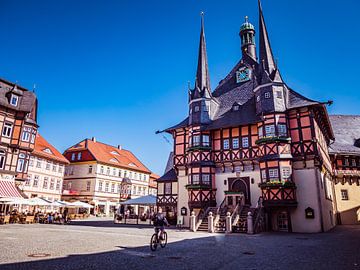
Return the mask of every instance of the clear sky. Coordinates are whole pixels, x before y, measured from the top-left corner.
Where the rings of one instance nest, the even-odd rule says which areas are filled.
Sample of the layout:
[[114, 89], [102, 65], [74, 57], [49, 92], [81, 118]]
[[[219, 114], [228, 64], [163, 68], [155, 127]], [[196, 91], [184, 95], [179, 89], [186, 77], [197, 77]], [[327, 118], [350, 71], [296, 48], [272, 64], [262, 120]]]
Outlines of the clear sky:
[[[124, 148], [133, 151], [150, 169], [159, 174], [163, 172], [168, 154], [172, 147], [161, 135], [155, 135], [156, 130], [166, 128], [181, 121], [187, 115], [187, 81], [194, 82], [196, 68], [200, 26], [200, 11], [205, 11], [205, 27], [212, 89], [227, 74], [241, 57], [238, 32], [246, 14], [258, 30], [257, 0], [215, 1], [196, 1], [192, 0], [170, 1], [96, 1], [90, 0], [34, 1], [0, 0], [0, 56], [0, 77], [13, 81], [31, 90], [35, 82], [39, 105], [38, 121], [42, 135], [61, 151], [85, 138], [95, 137], [100, 141], [115, 145], [121, 144]], [[263, 9], [273, 50], [283, 76], [288, 85], [302, 94], [321, 101], [334, 100], [334, 104], [328, 109], [331, 114], [359, 114], [360, 98], [359, 75], [360, 67], [360, 25], [359, 20], [360, 0], [304, 0], [300, 1], [278, 0], [263, 0]]]

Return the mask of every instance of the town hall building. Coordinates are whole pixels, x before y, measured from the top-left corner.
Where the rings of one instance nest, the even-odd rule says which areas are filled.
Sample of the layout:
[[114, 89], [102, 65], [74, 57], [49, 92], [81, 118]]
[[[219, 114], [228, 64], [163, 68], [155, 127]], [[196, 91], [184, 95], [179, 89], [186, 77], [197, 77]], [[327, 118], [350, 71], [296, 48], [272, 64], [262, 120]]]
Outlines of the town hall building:
[[[179, 123], [163, 131], [173, 135], [174, 146], [165, 174], [157, 180], [158, 186], [157, 204], [188, 227], [191, 212], [195, 213], [197, 220], [205, 220], [210, 211], [214, 214], [218, 232], [223, 230], [225, 214], [229, 211], [233, 219], [233, 231], [246, 231], [246, 217], [249, 211], [253, 214], [254, 227], [258, 226], [260, 230], [266, 230], [297, 232], [320, 232], [329, 230], [336, 225], [336, 211], [332, 164], [329, 154], [328, 147], [334, 139], [334, 135], [326, 107], [328, 103], [310, 99], [302, 95], [284, 81], [274, 57], [260, 2], [259, 3], [259, 27], [257, 31], [247, 18], [240, 28], [240, 37], [242, 57], [215, 89], [211, 90], [204, 27], [204, 21], [202, 17], [197, 69], [194, 88], [188, 90], [188, 116]], [[258, 30], [260, 38], [255, 42], [255, 35]]]

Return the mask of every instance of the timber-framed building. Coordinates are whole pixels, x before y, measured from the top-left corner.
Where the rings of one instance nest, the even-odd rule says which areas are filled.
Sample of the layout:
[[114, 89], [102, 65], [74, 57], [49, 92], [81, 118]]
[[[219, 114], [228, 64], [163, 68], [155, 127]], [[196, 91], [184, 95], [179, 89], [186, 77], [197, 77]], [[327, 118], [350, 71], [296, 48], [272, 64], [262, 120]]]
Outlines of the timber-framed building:
[[183, 217], [184, 226], [189, 226], [189, 214], [194, 211], [198, 220], [205, 217], [210, 211], [216, 214], [217, 227], [219, 231], [224, 229], [224, 217], [227, 211], [234, 217], [233, 231], [246, 231], [246, 214], [252, 212], [256, 226], [277, 231], [310, 232], [319, 232], [331, 229], [336, 223], [336, 213], [332, 177], [333, 173], [328, 148], [334, 137], [326, 107], [327, 103], [318, 101], [305, 97], [293, 89], [284, 81], [274, 58], [260, 2], [259, 3], [259, 40], [255, 42], [255, 28], [246, 17], [240, 29], [242, 57], [235, 66], [212, 92], [210, 84], [210, 74], [208, 66], [203, 17], [202, 17], [197, 69], [194, 89], [190, 89], [188, 102], [189, 110], [188, 116], [178, 124], [164, 130], [173, 136], [174, 146], [165, 174], [157, 180], [158, 186], [158, 205], [165, 207], [171, 216]]

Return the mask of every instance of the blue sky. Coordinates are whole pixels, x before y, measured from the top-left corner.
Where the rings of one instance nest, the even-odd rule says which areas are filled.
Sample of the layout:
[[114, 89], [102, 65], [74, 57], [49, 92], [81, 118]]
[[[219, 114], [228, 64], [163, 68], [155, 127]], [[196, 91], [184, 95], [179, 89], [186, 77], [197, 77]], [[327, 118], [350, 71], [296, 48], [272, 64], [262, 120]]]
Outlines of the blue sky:
[[[205, 11], [205, 27], [212, 89], [231, 69], [241, 57], [238, 32], [246, 14], [258, 30], [257, 0], [217, 1], [92, 1], [85, 0], [71, 1], [32, 1], [0, 0], [0, 30], [1, 34], [0, 51], [0, 77], [14, 81], [31, 90], [35, 82], [39, 103], [38, 121], [42, 135], [61, 151], [85, 138], [94, 136], [100, 141], [115, 145], [121, 144], [125, 148], [131, 150], [152, 170], [159, 174], [163, 172], [168, 154], [172, 147], [161, 135], [155, 135], [155, 131], [175, 124], [184, 118], [187, 112], [187, 81], [193, 84], [196, 69], [200, 22], [199, 11]], [[263, 0], [263, 8], [273, 50], [284, 78], [291, 87], [304, 95], [321, 101], [334, 100], [334, 104], [328, 109], [331, 114], [359, 114], [360, 95], [359, 78], [360, 48], [360, 25], [358, 21], [359, 1], [353, 0], [332, 1], [324, 0], [313, 1]]]

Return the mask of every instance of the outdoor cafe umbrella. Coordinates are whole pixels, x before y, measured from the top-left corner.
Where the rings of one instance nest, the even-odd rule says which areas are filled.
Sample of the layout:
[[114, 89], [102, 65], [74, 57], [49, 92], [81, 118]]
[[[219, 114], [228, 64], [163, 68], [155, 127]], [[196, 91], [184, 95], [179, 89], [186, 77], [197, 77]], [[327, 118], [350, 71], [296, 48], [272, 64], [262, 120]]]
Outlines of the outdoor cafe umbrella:
[[144, 196], [133, 199], [128, 200], [124, 202], [120, 202], [120, 204], [125, 205], [138, 205], [149, 206], [156, 205], [156, 196], [152, 195], [146, 195], [148, 196]]

